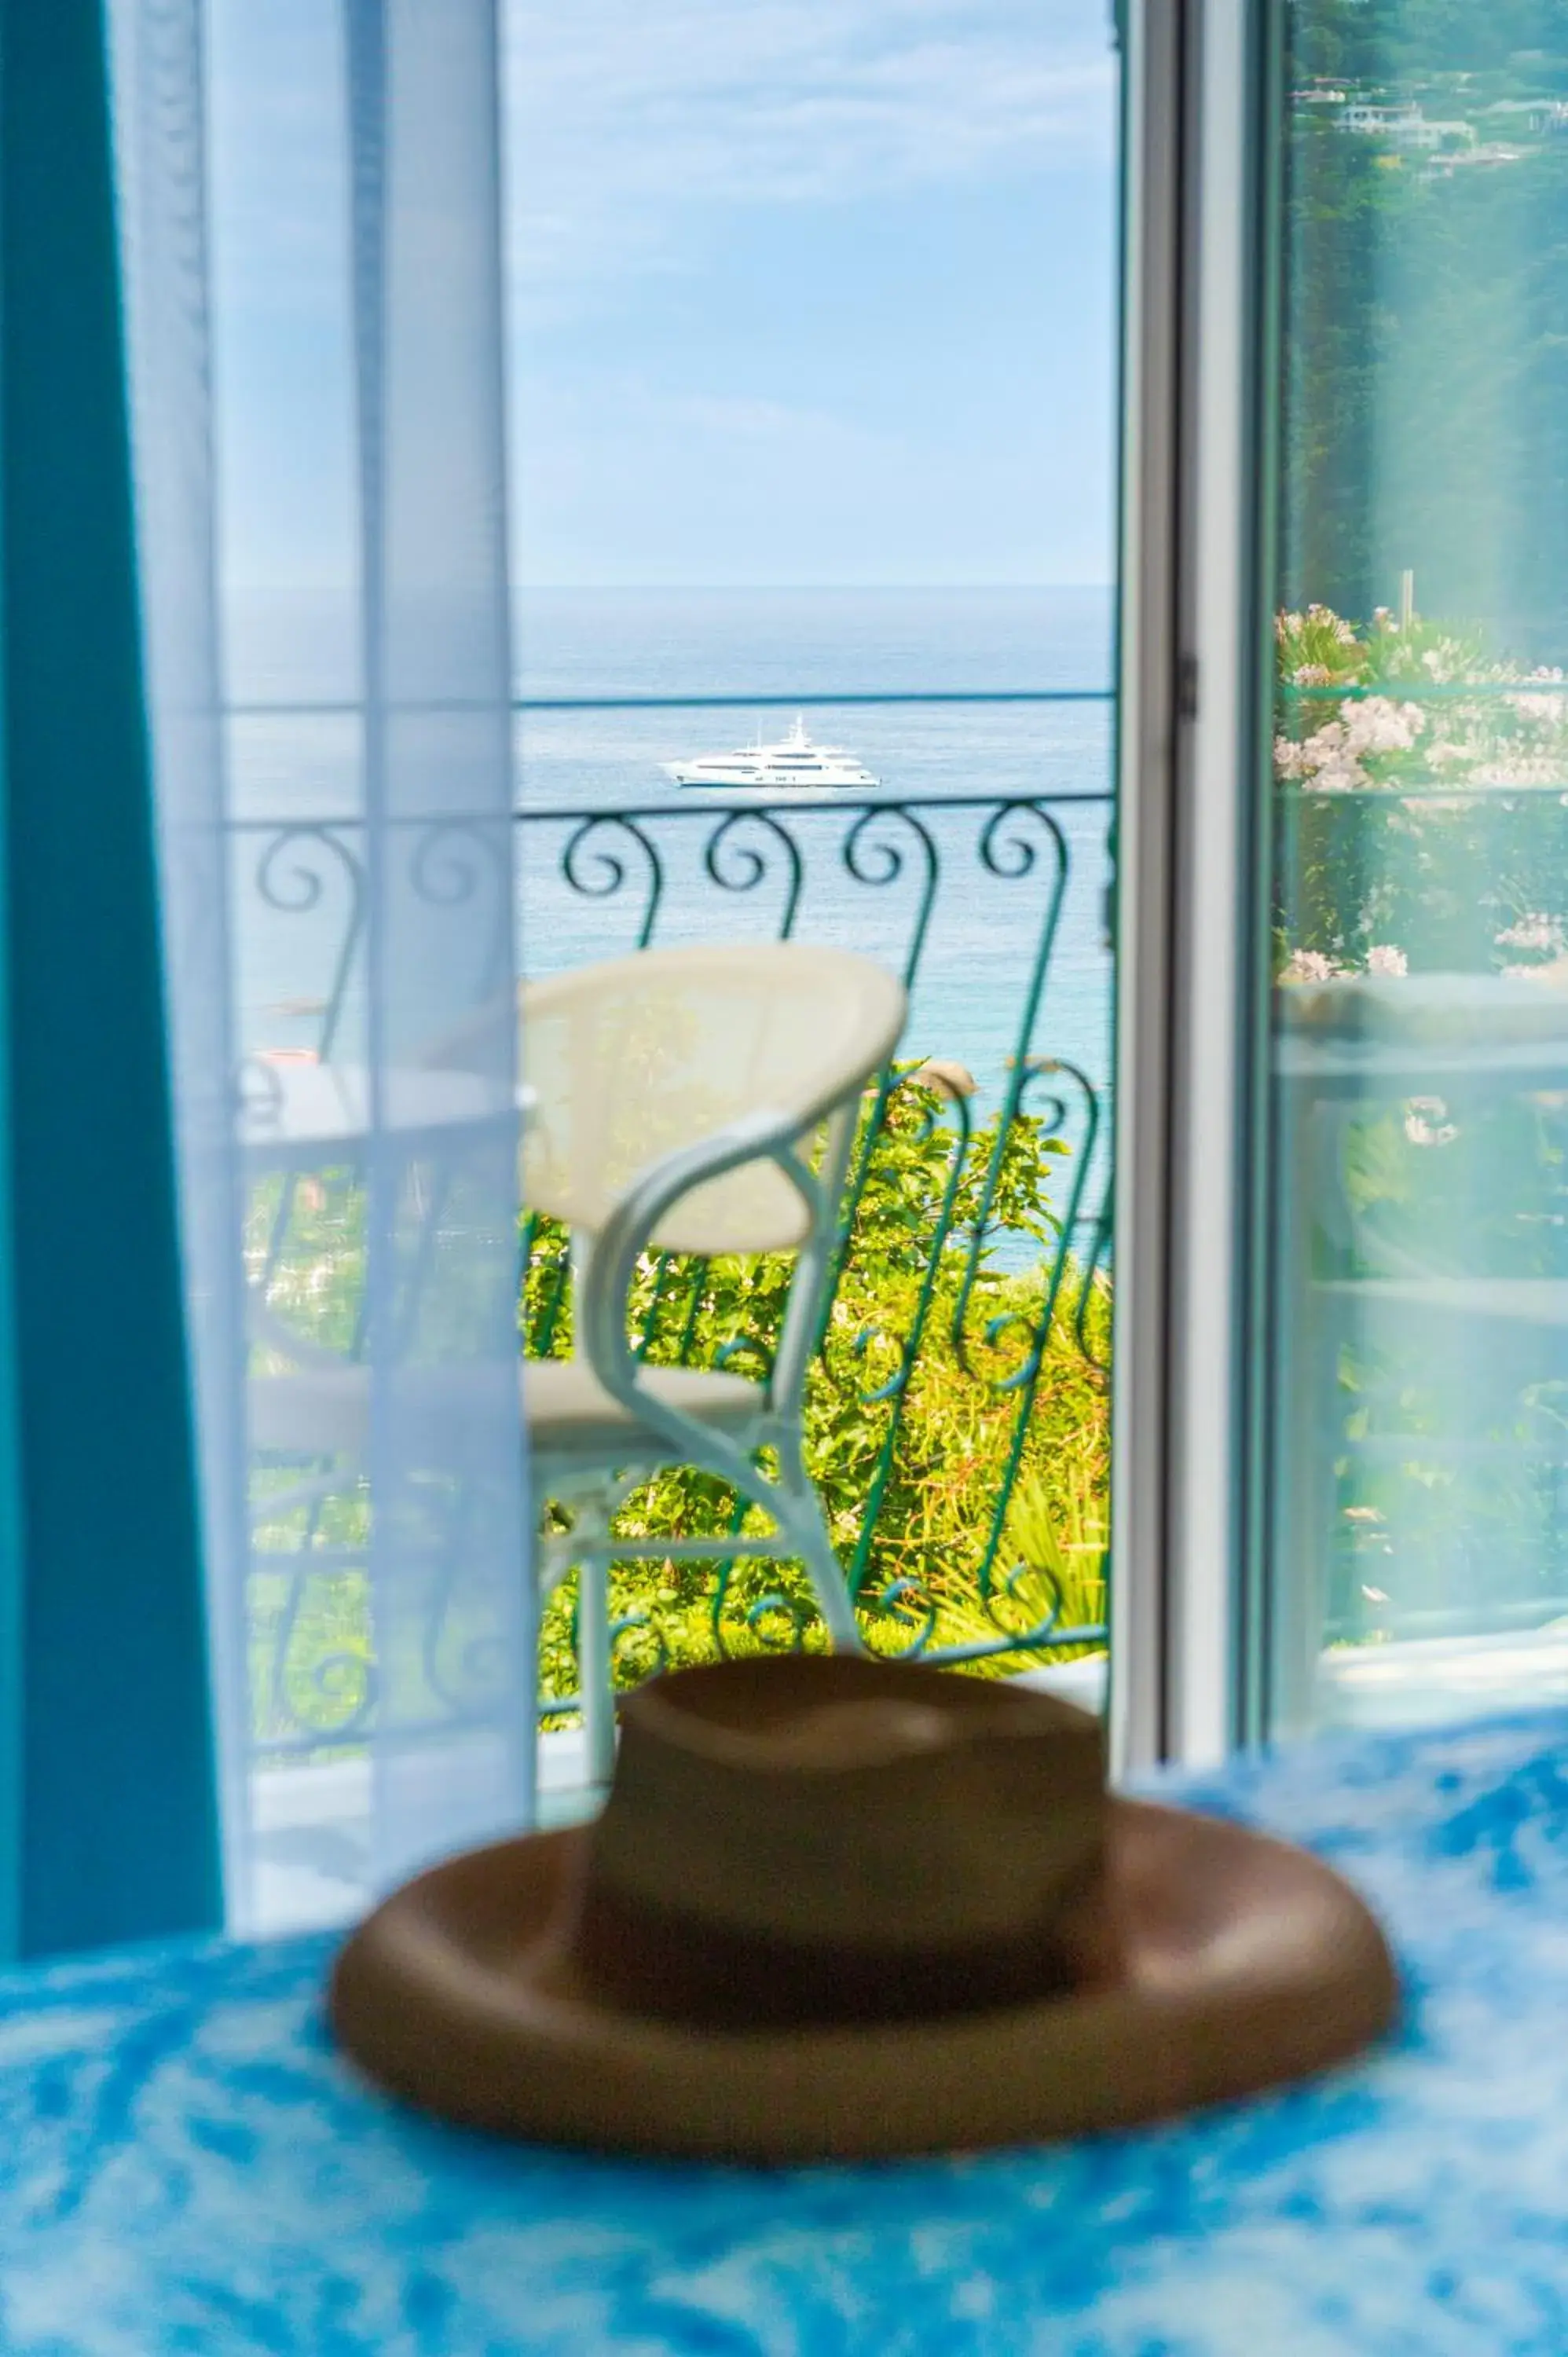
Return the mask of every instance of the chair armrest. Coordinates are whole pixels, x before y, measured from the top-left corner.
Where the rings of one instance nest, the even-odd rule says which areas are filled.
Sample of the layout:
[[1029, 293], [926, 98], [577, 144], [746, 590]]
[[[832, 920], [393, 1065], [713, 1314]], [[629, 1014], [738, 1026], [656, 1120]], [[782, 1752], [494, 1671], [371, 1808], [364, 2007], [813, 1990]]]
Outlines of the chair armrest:
[[[604, 1389], [639, 1419], [684, 1453], [700, 1432], [704, 1455], [711, 1459], [722, 1438], [654, 1396], [639, 1378], [640, 1363], [633, 1353], [628, 1330], [627, 1305], [638, 1262], [652, 1243], [654, 1231], [674, 1203], [695, 1188], [750, 1161], [773, 1160], [800, 1194], [814, 1222], [821, 1213], [821, 1184], [795, 1150], [800, 1133], [800, 1114], [764, 1111], [746, 1115], [693, 1146], [678, 1148], [640, 1172], [621, 1193], [592, 1244], [584, 1276], [580, 1313], [582, 1340], [591, 1369]], [[725, 1443], [719, 1452], [743, 1461], [743, 1453]]]

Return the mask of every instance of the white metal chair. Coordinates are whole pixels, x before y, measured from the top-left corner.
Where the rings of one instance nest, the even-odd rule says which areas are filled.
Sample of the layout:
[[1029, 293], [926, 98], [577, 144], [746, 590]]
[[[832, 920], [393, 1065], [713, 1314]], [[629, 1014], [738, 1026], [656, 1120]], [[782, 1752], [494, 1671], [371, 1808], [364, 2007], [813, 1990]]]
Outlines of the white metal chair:
[[[773, 943], [650, 951], [525, 985], [521, 995], [528, 1102], [522, 1189], [530, 1208], [564, 1222], [572, 1232], [575, 1355], [521, 1364], [521, 1402], [538, 1502], [557, 1501], [574, 1517], [569, 1532], [540, 1539], [535, 1570], [546, 1591], [576, 1567], [581, 1703], [591, 1779], [607, 1781], [616, 1746], [607, 1571], [612, 1559], [773, 1555], [804, 1562], [835, 1647], [859, 1645], [854, 1607], [803, 1458], [803, 1387], [822, 1314], [861, 1091], [895, 1049], [907, 1010], [903, 985], [873, 962], [842, 950]], [[704, 1256], [785, 1252], [797, 1255], [781, 1330], [768, 1378], [643, 1363], [632, 1347], [628, 1304], [640, 1259], [650, 1251]], [[362, 1458], [369, 1438], [369, 1372], [291, 1335], [258, 1304], [257, 1336], [294, 1371], [253, 1377], [249, 1387], [252, 1446], [292, 1455]], [[718, 1538], [612, 1539], [612, 1520], [624, 1499], [662, 1468], [690, 1464], [714, 1472], [773, 1518], [774, 1532]], [[432, 1415], [462, 1417], [462, 1383], [432, 1373]], [[772, 1479], [756, 1462], [767, 1449], [779, 1469]]]
[[[523, 1049], [532, 1104], [524, 1147], [524, 1192], [531, 1207], [566, 1222], [573, 1234], [575, 1356], [526, 1364], [523, 1389], [536, 1492], [573, 1512], [573, 1530], [542, 1544], [540, 1572], [546, 1587], [576, 1566], [582, 1704], [591, 1778], [608, 1779], [615, 1743], [608, 1587], [610, 1560], [769, 1555], [803, 1561], [835, 1647], [859, 1645], [854, 1606], [803, 1458], [803, 1387], [823, 1303], [861, 1090], [895, 1049], [907, 1009], [902, 985], [872, 962], [844, 951], [778, 943], [651, 951], [542, 981], [523, 993]], [[726, 1371], [651, 1366], [638, 1360], [629, 1334], [628, 1300], [639, 1263], [649, 1252], [705, 1256], [793, 1251], [797, 1259], [777, 1349], [765, 1382]], [[744, 1538], [611, 1539], [612, 1519], [624, 1498], [662, 1467], [691, 1464], [714, 1473], [773, 1518], [775, 1532]], [[766, 1448], [779, 1469], [770, 1479], [756, 1462]]]

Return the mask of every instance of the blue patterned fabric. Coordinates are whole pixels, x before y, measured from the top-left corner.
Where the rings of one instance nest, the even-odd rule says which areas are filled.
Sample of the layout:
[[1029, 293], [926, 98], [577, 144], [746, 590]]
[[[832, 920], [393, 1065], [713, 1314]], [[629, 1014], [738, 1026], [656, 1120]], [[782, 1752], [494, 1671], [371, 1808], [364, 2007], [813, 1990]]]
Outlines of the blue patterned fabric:
[[1241, 1762], [1183, 1791], [1198, 1804], [1271, 1826], [1332, 1857], [1374, 1901], [1395, 1938], [1411, 1999], [1404, 2029], [1376, 2057], [1316, 2084], [1175, 2126], [1065, 2147], [912, 2165], [768, 2173], [596, 2162], [468, 2138], [397, 2112], [354, 2082], [323, 2040], [317, 2006], [328, 1942], [167, 1949], [15, 1977], [0, 1985], [0, 2348], [7, 2357], [1562, 2357], [1568, 2349], [1568, 1717], [1536, 1717], [1447, 1733], [1339, 1740]]

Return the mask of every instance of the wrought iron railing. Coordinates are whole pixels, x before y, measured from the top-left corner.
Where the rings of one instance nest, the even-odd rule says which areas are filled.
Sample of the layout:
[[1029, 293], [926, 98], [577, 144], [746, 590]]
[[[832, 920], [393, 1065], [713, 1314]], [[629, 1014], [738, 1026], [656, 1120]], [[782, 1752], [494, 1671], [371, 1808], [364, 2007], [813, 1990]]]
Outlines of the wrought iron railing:
[[[816, 1473], [869, 1641], [878, 1652], [1002, 1666], [1102, 1645], [1109, 1298], [1108, 792], [1074, 794], [682, 802], [521, 813], [523, 963], [533, 973], [681, 938], [831, 938], [865, 945], [904, 975], [912, 996], [907, 1049], [865, 1098], [808, 1416]], [[253, 1635], [259, 1745], [275, 1756], [354, 1739], [373, 1707], [374, 1681], [354, 1602], [363, 1573], [363, 1515], [341, 1499], [259, 1527]], [[365, 885], [354, 821], [316, 817], [236, 823], [233, 885], [252, 973], [311, 972], [313, 987], [270, 1004], [286, 1053], [328, 1060], [351, 1054], [362, 988]], [[737, 1545], [694, 1589], [678, 1573], [617, 1585], [615, 1646], [623, 1680], [700, 1651], [811, 1642], [804, 1594], [749, 1560], [728, 1500], [698, 1488], [679, 1500]], [[653, 1362], [766, 1364], [778, 1292], [767, 1273], [666, 1258], [648, 1265], [637, 1296], [637, 1349]], [[570, 1288], [565, 1238], [536, 1219], [525, 1226], [522, 1318], [526, 1351], [546, 1356], [570, 1347]], [[311, 1249], [309, 1208], [274, 1178], [252, 1200], [252, 1272], [272, 1285]], [[473, 897], [478, 926], [488, 884], [482, 857], [466, 862], [448, 822], [411, 860], [430, 888]], [[547, 1619], [541, 1714], [551, 1719], [575, 1707], [569, 1598]], [[658, 1490], [628, 1501], [628, 1533], [660, 1534]], [[310, 931], [308, 956], [283, 947], [290, 927]]]

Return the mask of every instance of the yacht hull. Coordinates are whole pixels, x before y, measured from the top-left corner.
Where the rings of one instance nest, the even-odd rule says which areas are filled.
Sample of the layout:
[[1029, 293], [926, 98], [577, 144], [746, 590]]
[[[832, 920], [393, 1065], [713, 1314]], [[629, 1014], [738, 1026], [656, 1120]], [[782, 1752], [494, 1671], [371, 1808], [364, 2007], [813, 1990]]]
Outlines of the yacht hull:
[[695, 759], [660, 764], [665, 775], [677, 786], [730, 791], [854, 791], [875, 788], [880, 781], [843, 748], [814, 744], [806, 734], [802, 718], [798, 717], [790, 736], [771, 745], [758, 738], [755, 746]]

